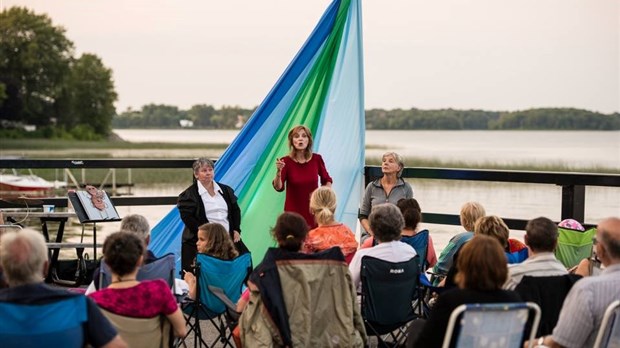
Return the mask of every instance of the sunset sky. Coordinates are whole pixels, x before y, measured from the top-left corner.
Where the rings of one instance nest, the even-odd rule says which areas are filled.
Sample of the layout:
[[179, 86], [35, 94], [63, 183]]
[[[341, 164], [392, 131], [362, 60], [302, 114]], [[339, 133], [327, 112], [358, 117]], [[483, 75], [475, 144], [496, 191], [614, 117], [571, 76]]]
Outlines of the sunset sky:
[[[620, 112], [620, 9], [618, 0], [386, 0], [363, 0], [365, 86], [366, 108], [446, 108], [500, 110], [518, 110], [536, 107], [574, 107], [607, 113]], [[119, 98], [116, 105], [119, 112], [149, 103], [168, 104], [188, 109], [193, 104], [234, 105], [250, 108], [260, 103], [311, 32], [329, 3], [325, 0], [59, 0], [0, 0], [1, 7], [25, 6], [39, 13], [48, 13], [54, 24], [65, 27], [67, 37], [74, 42], [76, 55], [86, 52], [96, 53], [113, 72]]]

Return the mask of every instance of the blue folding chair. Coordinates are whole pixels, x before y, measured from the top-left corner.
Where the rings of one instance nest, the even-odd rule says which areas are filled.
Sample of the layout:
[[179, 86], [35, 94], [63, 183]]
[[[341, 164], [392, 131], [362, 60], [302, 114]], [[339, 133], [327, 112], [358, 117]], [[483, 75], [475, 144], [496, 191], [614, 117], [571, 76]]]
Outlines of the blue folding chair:
[[85, 296], [70, 296], [54, 302], [43, 304], [17, 304], [6, 302], [0, 302], [0, 345], [4, 347], [25, 347], [25, 348], [46, 346], [51, 347], [85, 347], [85, 341], [83, 325], [87, 320], [87, 305]]
[[[141, 281], [145, 280], [164, 279], [174, 292], [175, 280], [175, 257], [173, 253], [169, 253], [151, 262], [140, 267], [136, 278]], [[111, 282], [111, 270], [102, 258], [101, 263], [99, 277], [99, 289], [107, 288]]]
[[529, 252], [528, 248], [524, 248], [513, 253], [505, 252], [508, 264], [517, 264], [522, 262], [526, 260], [529, 256]]
[[[224, 260], [200, 253], [196, 257], [196, 292], [198, 299], [188, 301], [182, 305], [186, 318], [186, 324], [190, 327], [183, 341], [194, 331], [194, 344], [207, 347], [214, 346], [218, 340], [225, 346], [233, 346], [231, 341], [232, 335], [231, 328], [227, 325], [225, 315], [227, 309], [226, 304], [215, 295], [208, 287], [215, 287], [221, 289], [229, 300], [236, 303], [240, 298], [244, 284], [252, 270], [251, 253], [245, 253], [231, 260]], [[202, 336], [200, 320], [207, 320], [218, 330], [218, 335], [210, 345], [205, 342]]]
[[428, 269], [428, 263], [427, 259], [429, 240], [429, 231], [426, 229], [419, 232], [412, 236], [402, 236], [400, 241], [412, 246], [416, 251], [416, 252], [419, 257], [419, 264], [420, 272], [423, 273]]
[[[488, 347], [521, 348], [524, 336], [529, 339], [529, 347], [532, 347], [541, 314], [540, 308], [534, 303], [528, 302], [520, 303], [501, 303], [469, 304], [461, 305], [454, 309], [449, 319], [447, 330], [444, 337], [442, 348], [455, 347], [463, 348]], [[532, 312], [534, 315], [533, 323], [530, 331], [526, 332], [527, 321]]]

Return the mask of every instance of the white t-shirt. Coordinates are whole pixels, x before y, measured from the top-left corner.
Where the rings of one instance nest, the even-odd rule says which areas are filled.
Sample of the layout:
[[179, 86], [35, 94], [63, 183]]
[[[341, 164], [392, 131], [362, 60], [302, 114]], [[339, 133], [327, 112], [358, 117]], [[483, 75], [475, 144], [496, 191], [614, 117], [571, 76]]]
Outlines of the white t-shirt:
[[402, 262], [407, 261], [416, 256], [417, 254], [415, 250], [411, 245], [398, 241], [392, 241], [390, 242], [381, 243], [371, 248], [361, 249], [356, 252], [349, 266], [349, 269], [352, 276], [353, 283], [356, 288], [359, 288], [361, 281], [361, 261], [363, 256], [370, 256], [390, 262]]
[[222, 190], [219, 185], [215, 181], [213, 182], [215, 194], [212, 197], [199, 181], [198, 184], [198, 192], [202, 200], [206, 215], [207, 218], [210, 223], [218, 223], [224, 226], [225, 230], [229, 232], [228, 209], [225, 199], [224, 201]]

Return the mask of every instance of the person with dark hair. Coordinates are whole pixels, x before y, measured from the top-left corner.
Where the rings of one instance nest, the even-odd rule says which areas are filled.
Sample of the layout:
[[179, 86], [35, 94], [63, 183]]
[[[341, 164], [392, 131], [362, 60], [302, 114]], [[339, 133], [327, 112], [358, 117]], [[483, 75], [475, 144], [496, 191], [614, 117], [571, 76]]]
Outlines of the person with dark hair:
[[300, 251], [307, 236], [309, 228], [305, 221], [301, 215], [293, 212], [285, 212], [280, 215], [271, 231], [272, 235], [277, 243], [279, 248], [292, 252], [298, 252]]
[[501, 289], [507, 275], [507, 267], [504, 251], [497, 239], [484, 235], [476, 235], [462, 247], [457, 263], [458, 267], [458, 272], [456, 276], [456, 281], [458, 288], [448, 290], [439, 295], [438, 299], [427, 321], [422, 320], [414, 322], [410, 329], [410, 334], [407, 347], [441, 347], [447, 327], [450, 315], [454, 309], [463, 304], [476, 303], [493, 303], [520, 302], [521, 298], [516, 292]]
[[321, 155], [312, 151], [313, 140], [311, 132], [309, 128], [303, 125], [299, 125], [292, 128], [288, 134], [288, 143], [290, 151], [288, 155], [276, 160], [276, 175], [272, 182], [274, 189], [279, 192], [286, 190], [286, 196], [285, 200], [284, 211], [291, 212], [296, 212], [304, 217], [309, 227], [313, 228], [317, 226], [313, 216], [310, 212], [309, 205], [311, 195], [314, 190], [319, 187], [319, 178], [321, 185], [331, 187], [333, 181], [326, 168], [325, 164]]
[[362, 243], [374, 233], [369, 223], [369, 215], [372, 211], [373, 207], [379, 204], [388, 203], [396, 204], [400, 199], [413, 197], [413, 190], [410, 184], [405, 181], [402, 177], [402, 173], [404, 169], [404, 162], [401, 156], [394, 152], [387, 152], [383, 154], [381, 168], [383, 176], [367, 185], [359, 210], [358, 218], [363, 229], [362, 238]]
[[386, 203], [374, 206], [369, 217], [369, 224], [374, 234], [374, 236], [379, 244], [371, 248], [357, 250], [349, 266], [352, 277], [353, 283], [357, 288], [360, 284], [361, 280], [361, 262], [363, 256], [370, 256], [390, 262], [402, 262], [407, 261], [418, 255], [413, 247], [400, 241], [401, 231], [405, 225], [403, 216], [398, 207], [390, 203]]
[[595, 243], [596, 254], [604, 267], [600, 275], [586, 277], [576, 282], [569, 292], [563, 304], [557, 324], [554, 329], [552, 335], [538, 338], [537, 341], [539, 345], [544, 345], [548, 347], [592, 347], [594, 343], [606, 309], [613, 301], [620, 299], [620, 217], [611, 217], [601, 221], [597, 227]]
[[[198, 234], [198, 240], [196, 243], [198, 253], [206, 254], [223, 260], [229, 260], [233, 259], [239, 255], [228, 233], [224, 227], [217, 223], [207, 223], [199, 227]], [[194, 300], [196, 297], [196, 277], [192, 272], [183, 271], [184, 275], [184, 279], [187, 283], [189, 287], [189, 292], [188, 296]], [[194, 266], [196, 261], [194, 259]]]
[[243, 254], [248, 251], [241, 239], [241, 211], [235, 194], [232, 188], [214, 180], [214, 164], [209, 158], [201, 157], [194, 162], [192, 167], [195, 180], [192, 185], [180, 194], [177, 203], [181, 218], [185, 226], [182, 238], [181, 254], [183, 271], [192, 272], [191, 266], [197, 252], [196, 246], [198, 229], [201, 225], [211, 222], [221, 224], [229, 233], [238, 251]]
[[[397, 202], [397, 206], [403, 215], [405, 225], [401, 232], [401, 241], [402, 241], [408, 244], [407, 240], [414, 238], [414, 236], [420, 232], [428, 230], [421, 229], [419, 225], [422, 221], [422, 213], [421, 208], [417, 200], [413, 198], [402, 199]], [[432, 238], [429, 231], [428, 236], [428, 241], [426, 253], [426, 257], [427, 267], [433, 267], [437, 262], [437, 257]]]
[[[0, 291], [0, 303], [9, 303], [17, 305], [41, 306], [57, 302], [61, 303], [70, 298], [83, 297], [84, 295], [69, 292], [64, 289], [51, 287], [43, 283], [48, 266], [48, 252], [43, 235], [33, 230], [23, 229], [25, 230], [5, 232], [0, 238], [0, 261], [10, 287]], [[111, 348], [127, 347], [126, 343], [121, 339], [116, 330], [91, 299], [87, 297], [83, 323], [81, 323], [84, 335], [80, 337], [65, 337], [67, 341], [73, 339], [74, 346], [89, 346]], [[50, 323], [42, 323], [30, 317], [21, 315], [23, 322], [14, 322], [16, 327], [23, 326], [29, 328], [29, 332], [40, 332], [41, 327], [48, 327]], [[33, 346], [31, 342], [24, 342], [21, 346]], [[38, 341], [38, 346], [46, 346], [45, 342]], [[60, 332], [59, 335], [66, 336], [66, 332]], [[60, 305], [58, 310], [67, 310]], [[70, 311], [77, 311], [71, 307]]]
[[117, 232], [108, 236], [104, 242], [103, 248], [104, 260], [111, 270], [112, 276], [112, 282], [108, 287], [95, 292], [89, 295], [101, 308], [118, 315], [137, 318], [150, 318], [163, 315], [170, 321], [175, 335], [182, 338], [186, 332], [184, 318], [168, 285], [163, 279], [140, 281], [136, 279], [139, 267], [143, 263], [145, 247], [143, 240], [134, 234], [127, 232]]
[[509, 277], [504, 286], [505, 289], [513, 290], [520, 282], [523, 276], [533, 276], [537, 277], [566, 275], [568, 273], [563, 264], [554, 256], [554, 251], [557, 244], [558, 234], [558, 229], [556, 224], [548, 218], [543, 217], [539, 217], [529, 221], [526, 226], [526, 233], [524, 237], [525, 244], [530, 248], [530, 257], [521, 263], [509, 265], [508, 269], [509, 273]]

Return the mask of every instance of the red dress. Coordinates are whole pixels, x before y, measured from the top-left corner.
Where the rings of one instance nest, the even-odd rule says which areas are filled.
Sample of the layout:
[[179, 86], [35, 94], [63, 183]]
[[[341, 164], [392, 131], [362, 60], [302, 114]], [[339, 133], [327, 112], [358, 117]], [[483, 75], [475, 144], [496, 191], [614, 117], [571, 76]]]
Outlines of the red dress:
[[298, 213], [304, 217], [310, 229], [317, 226], [313, 216], [310, 212], [309, 205], [310, 197], [313, 191], [319, 187], [319, 177], [321, 186], [333, 181], [327, 171], [321, 155], [314, 153], [309, 161], [305, 163], [300, 163], [296, 162], [289, 156], [281, 158], [285, 164], [281, 172], [281, 179], [283, 183], [282, 190], [286, 189], [286, 196], [285, 200], [284, 211], [293, 212]]

